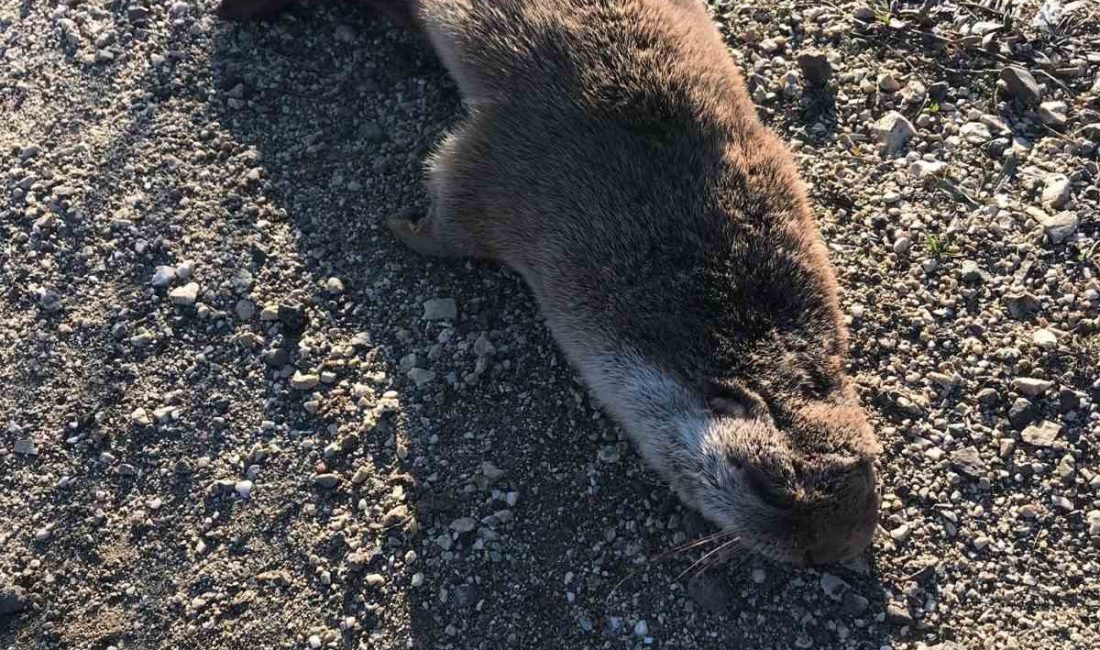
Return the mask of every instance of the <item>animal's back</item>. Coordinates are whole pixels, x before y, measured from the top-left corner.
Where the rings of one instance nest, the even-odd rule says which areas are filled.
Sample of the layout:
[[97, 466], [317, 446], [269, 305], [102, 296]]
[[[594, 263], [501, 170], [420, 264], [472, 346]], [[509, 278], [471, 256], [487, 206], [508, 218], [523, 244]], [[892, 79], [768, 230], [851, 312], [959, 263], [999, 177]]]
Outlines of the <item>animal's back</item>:
[[[700, 2], [693, 0], [501, 0], [494, 2], [425, 1], [421, 12], [454, 39], [470, 73], [472, 119], [462, 136], [473, 155], [462, 156], [456, 185], [467, 185], [464, 218], [494, 254], [525, 274], [568, 352], [570, 331], [581, 341], [571, 356], [591, 354], [593, 340], [611, 340], [692, 381], [728, 371], [746, 338], [816, 319], [830, 332], [835, 323], [831, 273], [791, 159], [774, 137], [761, 126], [735, 66]], [[839, 341], [831, 340], [811, 342], [825, 358], [836, 353]]]
[[[509, 101], [528, 91], [544, 97], [556, 94], [589, 101], [594, 106], [648, 96], [652, 102], [658, 89], [670, 96], [691, 86], [702, 90], [700, 75], [713, 73], [712, 65], [697, 65], [725, 53], [724, 45], [713, 28], [702, 0], [419, 0], [419, 14], [428, 27], [442, 31], [461, 53], [465, 68], [475, 76], [487, 96]], [[696, 75], [689, 83], [675, 77], [686, 73]], [[655, 86], [664, 80], [663, 89]]]

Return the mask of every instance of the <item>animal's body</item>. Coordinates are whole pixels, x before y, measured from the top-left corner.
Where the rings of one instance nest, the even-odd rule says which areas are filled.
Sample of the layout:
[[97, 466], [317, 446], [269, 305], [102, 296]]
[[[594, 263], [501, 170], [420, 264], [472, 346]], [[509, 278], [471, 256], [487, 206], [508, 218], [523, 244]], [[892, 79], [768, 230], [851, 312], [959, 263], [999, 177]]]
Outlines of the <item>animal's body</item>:
[[[523, 274], [556, 340], [604, 407], [619, 421], [646, 459], [684, 500], [718, 525], [739, 532], [742, 544], [777, 559], [798, 563], [834, 561], [862, 551], [876, 528], [878, 500], [871, 460], [880, 448], [843, 368], [846, 340], [835, 276], [792, 157], [780, 141], [760, 123], [739, 71], [700, 0], [421, 0], [387, 5], [410, 10], [459, 86], [469, 113], [427, 162], [428, 213], [419, 219], [395, 218], [389, 224], [400, 239], [422, 254], [496, 259]], [[224, 10], [272, 7], [271, 0], [224, 0]]]

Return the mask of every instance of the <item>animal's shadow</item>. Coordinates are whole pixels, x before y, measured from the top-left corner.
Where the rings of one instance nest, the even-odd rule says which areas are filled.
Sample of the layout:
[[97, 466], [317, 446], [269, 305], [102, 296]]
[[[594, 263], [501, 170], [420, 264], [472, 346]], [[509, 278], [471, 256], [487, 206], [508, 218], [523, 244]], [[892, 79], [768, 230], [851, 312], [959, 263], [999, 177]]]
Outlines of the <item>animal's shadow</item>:
[[[298, 262], [313, 279], [343, 278], [350, 304], [331, 326], [366, 332], [409, 412], [393, 424], [410, 443], [413, 455], [399, 467], [416, 478], [411, 498], [420, 530], [384, 533], [387, 550], [415, 549], [426, 584], [413, 588], [405, 575], [389, 585], [388, 601], [372, 611], [379, 629], [403, 610], [411, 621], [411, 647], [589, 647], [640, 642], [652, 635], [658, 647], [796, 647], [809, 642], [824, 646], [855, 638], [859, 648], [880, 648], [891, 631], [882, 621], [886, 596], [873, 568], [866, 576], [835, 568], [867, 602], [825, 596], [817, 573], [794, 571], [751, 557], [690, 584], [683, 572], [706, 551], [690, 550], [666, 560], [637, 564], [708, 530], [644, 469], [611, 424], [594, 410], [540, 323], [535, 305], [516, 276], [490, 264], [429, 260], [404, 249], [383, 226], [392, 212], [423, 209], [422, 160], [462, 110], [455, 89], [423, 41], [361, 10], [338, 14], [323, 10], [292, 12], [274, 21], [222, 28], [210, 64], [217, 92], [209, 109], [235, 140], [255, 149], [268, 211], [285, 216], [296, 233]], [[299, 603], [341, 601], [344, 613], [358, 616], [371, 588], [351, 580], [338, 588], [316, 585]], [[453, 330], [420, 319], [424, 299], [453, 297], [460, 309]], [[477, 374], [472, 343], [484, 334], [497, 348], [483, 374]], [[494, 517], [475, 534], [450, 535], [450, 522], [463, 517]], [[479, 486], [485, 461], [507, 472], [496, 486]], [[419, 387], [406, 373], [410, 365], [425, 366], [436, 378]], [[438, 354], [443, 339], [466, 341], [458, 353]], [[519, 492], [519, 503], [509, 509], [507, 492]], [[498, 521], [501, 510], [511, 510], [512, 522]]]

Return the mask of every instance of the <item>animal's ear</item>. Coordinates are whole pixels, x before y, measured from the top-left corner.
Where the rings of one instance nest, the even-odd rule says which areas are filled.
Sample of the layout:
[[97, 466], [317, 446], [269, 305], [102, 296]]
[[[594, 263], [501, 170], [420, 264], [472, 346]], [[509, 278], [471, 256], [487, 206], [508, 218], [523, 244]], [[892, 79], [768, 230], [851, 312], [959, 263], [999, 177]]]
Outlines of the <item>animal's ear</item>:
[[222, 0], [216, 12], [219, 17], [228, 20], [252, 20], [266, 18], [276, 15], [290, 5], [294, 0]]
[[759, 417], [766, 414], [767, 410], [761, 397], [738, 382], [730, 380], [707, 380], [704, 386], [704, 394], [707, 408], [714, 416], [737, 418]]

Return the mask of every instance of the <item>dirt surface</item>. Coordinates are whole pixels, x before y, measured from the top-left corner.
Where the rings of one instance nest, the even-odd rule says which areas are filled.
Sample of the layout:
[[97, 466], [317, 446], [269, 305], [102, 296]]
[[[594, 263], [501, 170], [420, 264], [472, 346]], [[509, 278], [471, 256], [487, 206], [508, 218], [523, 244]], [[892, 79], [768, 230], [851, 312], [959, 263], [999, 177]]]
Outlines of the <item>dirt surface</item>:
[[682, 547], [713, 530], [646, 470], [616, 427], [600, 414], [553, 344], [518, 276], [491, 264], [429, 261], [399, 247], [382, 223], [394, 211], [424, 209], [420, 161], [462, 110], [453, 86], [420, 40], [350, 5], [294, 10], [274, 21], [237, 27], [216, 20], [212, 1], [66, 0], [60, 3], [0, 2], [0, 648], [699, 648], [1100, 648], [1100, 371], [1097, 150], [1100, 139], [1100, 24], [1093, 4], [1069, 3], [1047, 23], [1032, 22], [1038, 3], [918, 3], [714, 2], [716, 17], [747, 74], [762, 116], [796, 151], [840, 272], [853, 334], [851, 364], [885, 445], [883, 526], [867, 559], [801, 572], [742, 553], [710, 555], [711, 546]]

